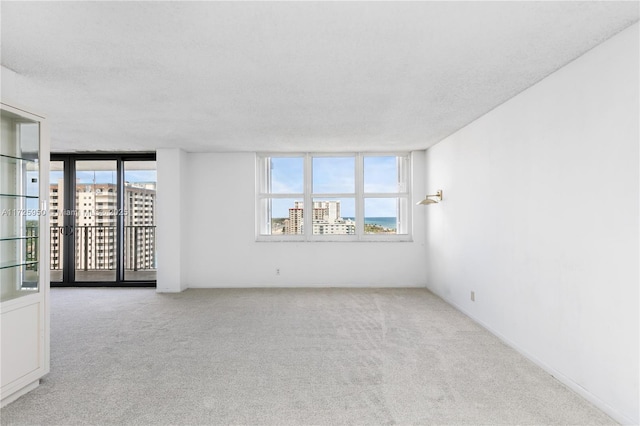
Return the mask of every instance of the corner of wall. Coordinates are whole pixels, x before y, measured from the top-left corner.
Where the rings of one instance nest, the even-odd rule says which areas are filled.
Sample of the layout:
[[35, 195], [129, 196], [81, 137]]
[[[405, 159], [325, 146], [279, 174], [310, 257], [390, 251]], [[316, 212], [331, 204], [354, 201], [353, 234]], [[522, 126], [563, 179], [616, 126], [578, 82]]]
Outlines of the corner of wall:
[[183, 176], [186, 169], [186, 154], [183, 150], [176, 148], [157, 149], [157, 185], [158, 189], [157, 206], [158, 263], [157, 284], [157, 292], [182, 292], [186, 287], [183, 278], [182, 240], [183, 198], [182, 194], [186, 184]]
[[179, 203], [180, 209], [180, 228], [179, 232], [181, 241], [180, 242], [180, 291], [186, 290], [189, 286], [186, 279], [186, 268], [183, 266], [187, 264], [185, 257], [189, 254], [185, 251], [184, 243], [185, 245], [184, 237], [187, 227], [185, 221], [189, 219], [183, 209], [189, 208], [188, 200], [191, 198], [187, 195], [190, 187], [189, 180], [185, 175], [188, 170], [188, 163], [189, 155], [184, 151], [179, 149], [180, 191], [180, 199]]

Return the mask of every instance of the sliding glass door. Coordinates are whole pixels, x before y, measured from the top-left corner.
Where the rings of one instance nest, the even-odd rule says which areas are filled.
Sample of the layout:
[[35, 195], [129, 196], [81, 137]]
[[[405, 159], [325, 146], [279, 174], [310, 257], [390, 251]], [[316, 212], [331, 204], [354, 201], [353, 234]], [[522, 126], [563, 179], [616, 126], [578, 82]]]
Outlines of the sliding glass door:
[[49, 215], [50, 223], [49, 237], [50, 243], [50, 279], [51, 283], [62, 283], [64, 280], [63, 273], [64, 257], [66, 241], [65, 235], [66, 231], [65, 225], [65, 211], [66, 207], [64, 194], [66, 185], [65, 174], [65, 161], [50, 161]]
[[154, 154], [64, 155], [54, 154], [52, 158], [51, 181], [51, 227], [50, 232], [52, 285], [107, 285], [155, 285], [156, 275], [155, 209], [156, 191], [156, 167]]
[[75, 162], [75, 225], [73, 231], [75, 250], [75, 280], [79, 282], [115, 282], [117, 278], [118, 218], [118, 193], [117, 164], [115, 160], [86, 160]]
[[124, 205], [126, 214], [124, 218], [124, 279], [136, 281], [156, 281], [156, 221], [155, 217], [156, 195], [156, 161], [124, 161], [124, 188], [125, 192]]

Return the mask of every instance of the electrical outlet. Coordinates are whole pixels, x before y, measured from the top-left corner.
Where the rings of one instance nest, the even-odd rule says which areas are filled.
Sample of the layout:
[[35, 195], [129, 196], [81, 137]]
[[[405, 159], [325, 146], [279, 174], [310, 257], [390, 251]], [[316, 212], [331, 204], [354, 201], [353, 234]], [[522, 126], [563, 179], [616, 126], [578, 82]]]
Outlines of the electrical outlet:
[[276, 275], [280, 275], [280, 268], [277, 268], [276, 271]]
[[470, 295], [471, 301], [475, 301], [475, 292], [473, 291], [472, 290]]

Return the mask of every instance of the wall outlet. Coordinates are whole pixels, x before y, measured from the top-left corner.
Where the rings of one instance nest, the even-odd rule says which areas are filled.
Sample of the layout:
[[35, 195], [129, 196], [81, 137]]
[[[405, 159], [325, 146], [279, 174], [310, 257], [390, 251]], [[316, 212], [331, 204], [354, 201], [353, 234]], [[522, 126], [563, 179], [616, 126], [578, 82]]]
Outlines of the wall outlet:
[[280, 268], [276, 268], [276, 275], [280, 275]]
[[473, 291], [471, 291], [470, 295], [471, 301], [475, 301], [475, 292]]

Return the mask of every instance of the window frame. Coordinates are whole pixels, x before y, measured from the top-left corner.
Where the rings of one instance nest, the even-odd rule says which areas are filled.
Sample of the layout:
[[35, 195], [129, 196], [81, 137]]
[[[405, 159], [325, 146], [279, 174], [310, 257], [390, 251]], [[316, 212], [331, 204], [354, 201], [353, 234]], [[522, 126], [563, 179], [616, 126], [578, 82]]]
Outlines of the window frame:
[[[412, 242], [412, 170], [413, 156], [411, 152], [400, 152], [378, 152], [292, 153], [264, 152], [256, 154], [256, 163], [255, 208], [256, 214], [255, 233], [257, 242], [279, 242], [283, 241], [300, 242], [364, 242], [371, 241]], [[312, 209], [314, 199], [332, 199], [340, 199], [353, 198], [355, 202], [355, 234], [327, 234], [321, 235], [313, 234]], [[355, 187], [353, 193], [313, 193], [313, 158], [327, 158], [354, 157]], [[370, 198], [387, 198], [400, 200], [404, 208], [399, 211], [396, 220], [398, 231], [401, 223], [406, 232], [401, 234], [367, 234], [364, 230], [364, 216], [365, 200]], [[404, 188], [399, 188], [397, 192], [388, 192], [378, 193], [364, 191], [364, 157], [396, 157], [402, 159], [398, 164], [398, 172], [401, 176], [400, 181], [404, 183]], [[271, 199], [300, 199], [304, 202], [303, 219], [303, 233], [295, 235], [274, 235], [263, 233], [270, 225]], [[268, 193], [270, 175], [269, 170], [269, 158], [303, 158], [303, 193]]]

